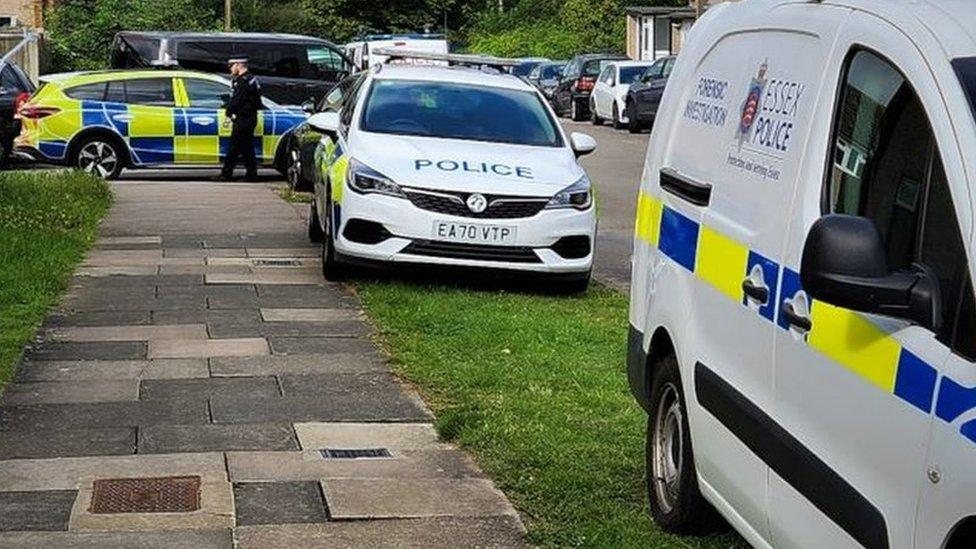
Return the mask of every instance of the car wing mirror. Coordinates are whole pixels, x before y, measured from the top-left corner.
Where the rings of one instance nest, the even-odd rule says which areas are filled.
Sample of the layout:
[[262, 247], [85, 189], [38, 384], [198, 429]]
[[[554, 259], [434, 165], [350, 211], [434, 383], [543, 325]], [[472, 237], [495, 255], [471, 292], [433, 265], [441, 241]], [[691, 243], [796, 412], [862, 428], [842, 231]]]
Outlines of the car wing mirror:
[[583, 156], [590, 154], [596, 150], [597, 144], [596, 140], [589, 135], [582, 133], [575, 132], [570, 135], [570, 144], [577, 158]]
[[311, 114], [315, 112], [316, 108], [315, 103], [311, 98], [302, 103], [301, 108], [305, 113]]
[[937, 276], [922, 265], [905, 271], [889, 271], [884, 243], [874, 222], [864, 217], [834, 214], [823, 217], [815, 222], [808, 234], [801, 263], [801, 284], [810, 297], [836, 306], [856, 311], [887, 316], [907, 320], [934, 331], [939, 329], [942, 322], [941, 302]]
[[340, 118], [339, 113], [332, 111], [326, 111], [311, 115], [308, 120], [309, 126], [320, 133], [332, 135], [337, 133], [340, 125]]

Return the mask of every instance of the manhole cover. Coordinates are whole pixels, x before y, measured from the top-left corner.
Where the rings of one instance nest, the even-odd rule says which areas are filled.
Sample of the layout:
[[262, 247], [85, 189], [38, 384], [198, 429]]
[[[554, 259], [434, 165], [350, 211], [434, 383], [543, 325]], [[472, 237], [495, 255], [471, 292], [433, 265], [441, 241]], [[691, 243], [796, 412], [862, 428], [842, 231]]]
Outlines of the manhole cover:
[[365, 448], [361, 449], [324, 449], [319, 451], [325, 459], [349, 459], [372, 458], [388, 458], [392, 457], [388, 449], [384, 448]]
[[301, 264], [298, 260], [290, 259], [256, 259], [252, 261], [254, 266], [275, 267], [283, 267], [300, 266]]
[[94, 481], [92, 502], [90, 512], [97, 514], [138, 513], [192, 512], [200, 509], [200, 476], [182, 476], [175, 477], [115, 479], [103, 479]]

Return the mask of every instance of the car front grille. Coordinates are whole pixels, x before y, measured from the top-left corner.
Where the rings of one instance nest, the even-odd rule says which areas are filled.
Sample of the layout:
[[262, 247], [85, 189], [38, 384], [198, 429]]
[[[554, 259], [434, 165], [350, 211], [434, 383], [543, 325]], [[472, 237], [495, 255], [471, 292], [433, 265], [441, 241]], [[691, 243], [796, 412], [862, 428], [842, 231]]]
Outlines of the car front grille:
[[454, 216], [485, 219], [511, 219], [532, 217], [540, 212], [550, 199], [546, 197], [524, 197], [484, 194], [489, 205], [484, 212], [474, 213], [467, 207], [466, 202], [471, 193], [444, 191], [435, 191], [413, 188], [404, 188], [403, 190], [413, 205], [424, 210]]
[[415, 255], [455, 259], [520, 263], [541, 263], [540, 257], [529, 247], [513, 247], [471, 244], [423, 240], [414, 240], [399, 253]]

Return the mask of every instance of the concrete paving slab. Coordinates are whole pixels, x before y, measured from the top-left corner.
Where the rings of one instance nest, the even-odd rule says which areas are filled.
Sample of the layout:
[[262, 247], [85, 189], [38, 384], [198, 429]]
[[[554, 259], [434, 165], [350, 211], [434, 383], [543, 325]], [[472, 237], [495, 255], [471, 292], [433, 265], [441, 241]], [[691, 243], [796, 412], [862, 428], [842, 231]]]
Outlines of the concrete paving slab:
[[375, 346], [370, 340], [355, 338], [309, 338], [287, 337], [268, 337], [273, 354], [287, 355], [294, 354], [312, 354], [319, 355], [340, 354], [361, 353], [366, 354], [375, 352]]
[[123, 456], [71, 457], [52, 459], [19, 459], [0, 462], [0, 491], [76, 490], [98, 478], [121, 478], [199, 475], [202, 483], [215, 483], [227, 480], [224, 457], [222, 453], [191, 453], [186, 454], [133, 455]]
[[246, 357], [218, 357], [210, 359], [210, 374], [216, 377], [235, 376], [256, 376], [290, 374], [326, 374], [349, 373], [382, 372], [388, 370], [381, 360], [376, 354], [333, 354], [329, 355], [281, 355]]
[[48, 458], [78, 456], [130, 455], [136, 452], [136, 433], [134, 428], [111, 428], [109, 429], [85, 429], [30, 431], [0, 431], [0, 460], [35, 458]]
[[227, 338], [260, 337], [279, 337], [346, 338], [363, 337], [369, 335], [372, 331], [370, 327], [365, 321], [359, 320], [351, 321], [313, 322], [287, 322], [235, 324], [229, 323], [211, 323], [207, 329], [211, 337], [216, 339]]
[[76, 495], [75, 491], [46, 491], [42, 492], [0, 492], [0, 532], [17, 531], [62, 531], [67, 529], [68, 519], [71, 507]]
[[115, 360], [146, 359], [147, 343], [139, 342], [42, 342], [31, 345], [25, 352], [25, 360]]
[[257, 295], [228, 295], [224, 296], [218, 295], [207, 296], [207, 304], [208, 308], [217, 310], [222, 309], [236, 309], [259, 308], [259, 303]]
[[[316, 257], [246, 257], [240, 258], [208, 257], [206, 263], [210, 266], [245, 266], [254, 269], [265, 269], [269, 271], [304, 272], [311, 272], [321, 268], [321, 261]], [[292, 264], [280, 264], [283, 262], [287, 262]], [[270, 265], [265, 263], [270, 261]]]
[[228, 309], [212, 310], [207, 309], [203, 310], [188, 310], [152, 311], [151, 323], [160, 325], [169, 324], [201, 323], [258, 324], [262, 321], [258, 309]]
[[98, 242], [101, 244], [117, 245], [134, 244], [162, 244], [162, 237], [158, 235], [152, 235], [148, 236], [106, 236], [99, 238]]
[[303, 285], [314, 284], [321, 279], [321, 275], [309, 272], [303, 273], [292, 273], [275, 271], [271, 272], [262, 271], [245, 274], [232, 274], [228, 273], [214, 274], [206, 274], [205, 277], [206, 284], [246, 284], [285, 285]]
[[[80, 488], [73, 507], [68, 525], [69, 532], [121, 532], [144, 531], [191, 530], [203, 529], [212, 530], [234, 527], [234, 503], [232, 485], [228, 482], [216, 482], [202, 482], [200, 488], [200, 510], [186, 513], [137, 513], [115, 514], [94, 514], [89, 511], [92, 497], [92, 485], [87, 483]], [[113, 475], [109, 478], [122, 478]]]
[[[461, 451], [447, 447], [438, 447], [442, 449], [407, 450], [391, 449], [392, 458], [366, 459], [324, 459], [318, 450], [283, 452], [227, 452], [227, 460], [229, 473], [233, 482], [252, 482], [306, 480], [318, 480], [330, 478], [384, 478], [389, 479], [412, 478], [479, 478], [483, 476], [470, 459]], [[355, 446], [332, 446], [336, 448], [349, 449]]]
[[356, 448], [385, 447], [397, 450], [417, 450], [444, 447], [431, 423], [405, 423], [393, 424], [371, 423], [338, 423], [308, 422], [295, 424], [294, 429], [302, 448], [308, 450], [327, 448]]
[[0, 430], [23, 431], [56, 430], [123, 427], [135, 427], [159, 424], [196, 424], [209, 423], [210, 418], [206, 401], [166, 400], [168, 401], [150, 401], [50, 404], [11, 406], [0, 406]]
[[140, 428], [138, 436], [138, 447], [139, 453], [153, 454], [222, 451], [277, 451], [298, 450], [298, 444], [291, 425], [286, 423], [267, 424], [182, 425], [159, 425]]
[[226, 377], [220, 378], [158, 380], [145, 380], [140, 383], [138, 394], [140, 399], [146, 401], [176, 399], [205, 400], [217, 395], [234, 396], [240, 398], [273, 398], [281, 395], [275, 377]]
[[335, 322], [364, 320], [365, 316], [362, 312], [356, 310], [332, 308], [311, 309], [289, 308], [261, 308], [261, 316], [265, 322]]
[[195, 299], [199, 297], [207, 298], [212, 297], [244, 298], [249, 297], [257, 297], [256, 286], [247, 284], [248, 285], [224, 285], [218, 286], [210, 285], [188, 286], [161, 287], [157, 288], [158, 297], [181, 298]]
[[238, 549], [266, 549], [272, 547], [327, 547], [341, 549], [349, 549], [366, 547], [378, 549], [455, 549], [459, 547], [475, 547], [483, 549], [510, 549], [531, 547], [524, 539], [524, 528], [516, 516], [482, 518], [448, 518], [334, 522], [322, 524], [300, 524], [253, 526], [241, 526], [235, 532]]
[[148, 342], [148, 359], [171, 358], [201, 358], [225, 356], [243, 356], [266, 355], [270, 353], [268, 342], [265, 338], [235, 338], [237, 339], [205, 340], [164, 340]]
[[234, 484], [235, 505], [237, 525], [286, 524], [309, 523], [324, 523], [327, 519], [326, 509], [318, 483], [312, 481], [294, 482], [247, 483]]
[[324, 375], [306, 375], [282, 374], [278, 376], [282, 391], [285, 396], [314, 396], [325, 399], [347, 397], [360, 398], [365, 401], [372, 400], [395, 400], [400, 396], [409, 394], [403, 385], [390, 374], [385, 372], [359, 373]]
[[158, 264], [163, 255], [161, 250], [106, 250], [94, 249], [87, 254], [83, 265], [94, 266], [102, 265], [107, 266], [119, 265], [130, 266], [152, 264]]
[[244, 274], [252, 272], [249, 267], [237, 265], [217, 266], [200, 265], [188, 266], [179, 266], [166, 265], [158, 267], [159, 275], [173, 276], [178, 275], [184, 276], [189, 275], [200, 275], [205, 276], [209, 274]]
[[51, 330], [46, 336], [54, 341], [124, 341], [179, 340], [208, 339], [207, 328], [205, 324], [188, 324], [184, 325], [116, 326], [82, 327], [70, 327]]
[[99, 380], [97, 381], [44, 382], [12, 383], [7, 386], [0, 401], [5, 406], [33, 404], [80, 403], [130, 401], [137, 400], [139, 395], [138, 382], [134, 380]]
[[72, 327], [90, 327], [123, 325], [127, 326], [146, 325], [150, 323], [150, 311], [115, 311], [109, 312], [105, 311], [81, 312], [69, 310], [51, 313], [45, 320], [44, 326], [49, 328]]
[[110, 267], [102, 266], [82, 266], [76, 272], [76, 276], [83, 277], [106, 277], [129, 276], [152, 276], [157, 274], [160, 270], [159, 266], [153, 265], [148, 266], [114, 266]]
[[68, 382], [80, 382], [96, 380], [126, 380], [204, 378], [209, 377], [209, 369], [206, 359], [162, 359], [147, 361], [60, 361], [24, 362], [18, 369], [15, 379], [19, 382], [41, 382], [45, 381]]
[[180, 258], [233, 258], [238, 257], [242, 258], [246, 257], [246, 252], [244, 248], [219, 248], [213, 249], [191, 248], [166, 248], [163, 252], [163, 257]]
[[391, 399], [374, 396], [364, 399], [358, 395], [334, 396], [326, 399], [319, 396], [304, 396], [263, 399], [238, 398], [221, 395], [215, 395], [211, 400], [213, 423], [254, 423], [296, 421], [300, 422], [313, 421], [360, 421], [411, 422], [424, 421], [432, 419], [429, 413], [420, 402], [405, 395], [401, 395]]
[[330, 509], [330, 515], [334, 520], [355, 519], [423, 518], [445, 516], [462, 517], [517, 516], [516, 512], [501, 492], [494, 487], [491, 481], [483, 479], [326, 479], [322, 481], [323, 490]]
[[317, 247], [274, 248], [261, 247], [261, 248], [249, 247], [246, 249], [248, 257], [253, 258], [317, 258], [321, 257], [321, 249]]
[[74, 549], [169, 549], [174, 547], [200, 549], [233, 549], [234, 545], [231, 529], [220, 530], [193, 530], [174, 532], [112, 532], [100, 533], [54, 532], [18, 532], [0, 533], [0, 546], [9, 549], [28, 549], [64, 547], [70, 547]]

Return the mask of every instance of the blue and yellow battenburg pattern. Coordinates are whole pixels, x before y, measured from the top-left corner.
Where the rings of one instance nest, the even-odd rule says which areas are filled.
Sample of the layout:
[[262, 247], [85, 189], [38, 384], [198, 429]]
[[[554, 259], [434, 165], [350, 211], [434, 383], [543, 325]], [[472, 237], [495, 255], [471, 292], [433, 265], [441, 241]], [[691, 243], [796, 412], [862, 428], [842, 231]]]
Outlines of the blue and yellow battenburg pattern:
[[[82, 129], [105, 128], [118, 134], [129, 146], [133, 164], [138, 166], [182, 164], [217, 164], [228, 151], [231, 128], [222, 109], [208, 108], [191, 108], [181, 76], [174, 76], [172, 80], [177, 107], [168, 107], [70, 99], [59, 91], [80, 84], [71, 80], [56, 84], [57, 91], [51, 91], [39, 98], [41, 105], [60, 108], [57, 114], [38, 120], [24, 120], [25, 134], [32, 145], [46, 157], [53, 160], [64, 160], [71, 140]], [[274, 161], [281, 138], [304, 121], [307, 115], [296, 110], [281, 108], [260, 110], [254, 140], [255, 153], [261, 163], [270, 164]], [[142, 72], [133, 74], [117, 73], [100, 80], [88, 77], [82, 83], [152, 77], [154, 73]], [[203, 75], [189, 73], [185, 77], [207, 78]]]
[[[965, 412], [976, 408], [976, 388], [967, 388], [945, 376], [937, 391], [938, 371], [903, 346], [895, 339], [855, 312], [813, 300], [809, 307], [813, 328], [806, 338], [807, 345], [828, 357], [869, 383], [927, 414], [935, 407], [935, 415], [946, 422], [952, 422]], [[762, 267], [763, 278], [773, 298], [759, 310], [760, 316], [786, 330], [790, 329], [788, 322], [779, 315], [779, 305], [802, 290], [798, 272], [768, 259], [760, 253], [664, 205], [659, 199], [641, 191], [639, 195], [635, 231], [638, 239], [658, 249], [666, 256], [736, 302], [747, 304], [741, 283], [757, 264]], [[961, 435], [976, 443], [976, 419], [960, 426]]]

